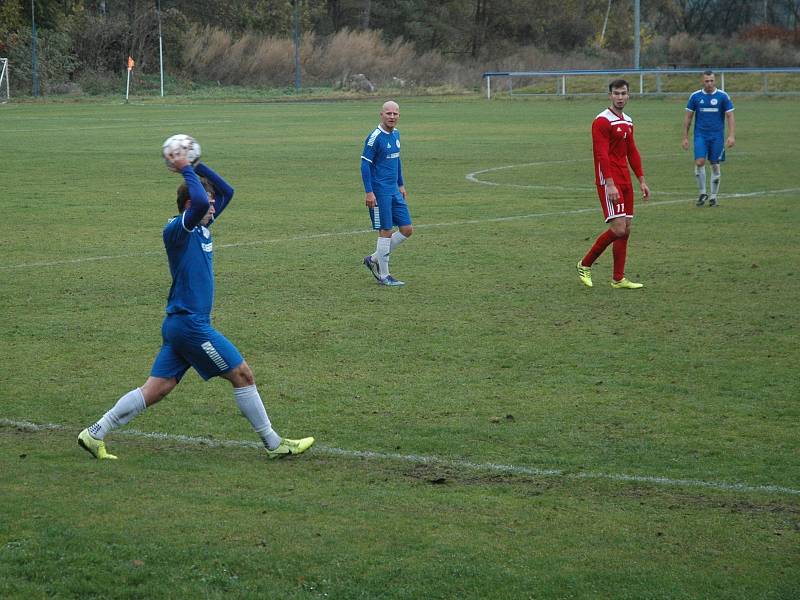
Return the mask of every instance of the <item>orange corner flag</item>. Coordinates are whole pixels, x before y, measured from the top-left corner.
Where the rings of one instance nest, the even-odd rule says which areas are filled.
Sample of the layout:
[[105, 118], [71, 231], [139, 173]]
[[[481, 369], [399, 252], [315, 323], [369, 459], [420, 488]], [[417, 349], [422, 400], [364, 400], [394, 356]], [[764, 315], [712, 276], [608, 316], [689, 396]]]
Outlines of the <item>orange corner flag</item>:
[[135, 62], [133, 58], [129, 55], [127, 63], [127, 67], [128, 71], [130, 71], [134, 68], [135, 64]]

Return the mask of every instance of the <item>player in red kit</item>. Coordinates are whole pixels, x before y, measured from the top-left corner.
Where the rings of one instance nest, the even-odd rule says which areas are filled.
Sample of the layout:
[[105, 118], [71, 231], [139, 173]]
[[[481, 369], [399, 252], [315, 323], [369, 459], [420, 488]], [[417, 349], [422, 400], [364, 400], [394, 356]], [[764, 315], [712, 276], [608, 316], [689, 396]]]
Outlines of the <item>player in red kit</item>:
[[577, 265], [579, 280], [588, 287], [592, 287], [591, 266], [608, 246], [612, 244], [613, 260], [613, 278], [610, 287], [618, 289], [640, 289], [644, 284], [629, 281], [624, 275], [627, 247], [634, 210], [633, 188], [629, 171], [629, 164], [638, 179], [644, 201], [649, 200], [650, 192], [643, 174], [641, 158], [634, 140], [632, 119], [622, 111], [629, 98], [629, 83], [622, 78], [609, 83], [610, 106], [596, 117], [592, 125], [592, 134], [595, 174], [597, 189], [606, 222], [610, 227], [598, 237], [587, 254]]

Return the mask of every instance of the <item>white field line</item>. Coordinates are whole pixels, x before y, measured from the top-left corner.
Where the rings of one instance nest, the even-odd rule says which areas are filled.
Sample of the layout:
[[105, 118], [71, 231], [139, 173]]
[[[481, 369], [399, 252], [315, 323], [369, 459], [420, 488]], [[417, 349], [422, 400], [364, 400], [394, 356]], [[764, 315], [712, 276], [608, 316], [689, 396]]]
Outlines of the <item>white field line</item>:
[[[68, 132], [73, 131], [100, 130], [125, 128], [129, 129], [131, 126], [129, 122], [123, 124], [119, 124], [86, 126], [49, 128], [27, 128], [7, 129], [3, 130], [8, 133]], [[174, 127], [174, 122], [170, 121], [156, 122], [151, 121], [147, 123], [137, 123], [136, 129], [149, 128], [162, 128], [166, 126]], [[230, 119], [225, 120], [209, 120], [187, 121], [181, 121], [180, 126], [189, 125], [208, 124], [213, 125], [234, 122]], [[111, 121], [131, 121], [124, 119], [111, 119]]]
[[[415, 224], [415, 229], [420, 229], [459, 226], [542, 218], [557, 216], [566, 216], [599, 211], [597, 206], [584, 208], [497, 217], [490, 217], [437, 223]], [[22, 263], [9, 265], [0, 265], [0, 271], [6, 270], [58, 266], [108, 260], [118, 260], [151, 256], [163, 256], [163, 250], [111, 255], [103, 255], [60, 260]], [[237, 248], [279, 243], [359, 235], [374, 233], [370, 228], [348, 231], [298, 235], [286, 237], [216, 245], [217, 248]], [[741, 198], [770, 196], [800, 192], [800, 188], [789, 188], [778, 190], [766, 190], [744, 193], [720, 194], [719, 198], [737, 199]], [[684, 196], [680, 199], [656, 201], [652, 199], [647, 205], [654, 206], [688, 203], [692, 201]], [[478, 183], [484, 183], [476, 179]]]
[[[594, 479], [633, 483], [651, 484], [677, 488], [703, 488], [729, 492], [781, 494], [800, 496], [800, 490], [778, 485], [758, 485], [689, 479], [678, 479], [669, 477], [586, 471], [572, 472], [559, 469], [552, 469], [492, 463], [477, 463], [472, 461], [443, 459], [433, 456], [350, 450], [315, 444], [313, 452], [350, 459], [368, 459], [431, 465], [468, 471], [488, 473], [500, 473], [579, 480]], [[133, 429], [127, 429], [115, 432], [116, 435], [159, 440], [191, 446], [263, 448], [262, 444], [256, 441], [228, 440], [152, 432], [144, 432]], [[0, 418], [0, 427], [10, 427], [35, 432], [48, 430], [69, 431], [73, 428], [57, 424], [37, 424], [29, 422]]]

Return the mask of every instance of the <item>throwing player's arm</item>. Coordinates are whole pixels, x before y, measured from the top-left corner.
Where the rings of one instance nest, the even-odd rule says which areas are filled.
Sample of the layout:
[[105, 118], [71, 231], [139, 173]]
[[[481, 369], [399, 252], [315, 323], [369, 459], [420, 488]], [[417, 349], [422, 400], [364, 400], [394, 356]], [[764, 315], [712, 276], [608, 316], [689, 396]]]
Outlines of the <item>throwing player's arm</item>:
[[188, 190], [189, 200], [188, 205], [182, 216], [182, 221], [183, 227], [187, 232], [191, 232], [195, 227], [201, 223], [210, 210], [213, 216], [214, 199], [210, 197], [192, 166], [189, 163], [180, 169]]
[[231, 185], [204, 163], [198, 163], [194, 168], [196, 174], [210, 182], [214, 190], [215, 208], [213, 217], [210, 222], [209, 225], [219, 218], [224, 209], [226, 208], [233, 196], [234, 190]]

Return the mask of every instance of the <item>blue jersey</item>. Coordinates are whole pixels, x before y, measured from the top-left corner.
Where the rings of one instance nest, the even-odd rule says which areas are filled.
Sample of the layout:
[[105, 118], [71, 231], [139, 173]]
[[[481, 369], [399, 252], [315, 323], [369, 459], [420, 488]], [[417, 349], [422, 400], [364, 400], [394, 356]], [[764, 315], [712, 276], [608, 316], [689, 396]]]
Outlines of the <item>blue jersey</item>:
[[688, 101], [686, 109], [696, 114], [694, 128], [695, 134], [709, 135], [714, 134], [723, 136], [725, 127], [725, 114], [734, 110], [733, 104], [727, 93], [718, 89], [711, 94], [706, 94], [702, 88], [692, 94]]
[[[166, 309], [167, 314], [188, 313], [209, 316], [212, 310], [214, 295], [213, 249], [211, 234], [209, 227], [225, 208], [233, 194], [233, 188], [207, 166], [200, 164], [195, 168], [188, 166], [181, 171], [189, 191], [191, 206], [181, 214], [169, 220], [163, 231], [163, 239], [167, 254], [172, 281]], [[199, 223], [208, 211], [209, 205], [208, 194], [199, 179], [198, 174], [207, 179], [214, 187], [215, 215], [206, 227]]]
[[373, 192], [377, 196], [391, 196], [399, 193], [399, 186], [404, 186], [400, 156], [400, 132], [396, 129], [388, 133], [380, 125], [366, 138], [363, 152], [361, 158], [361, 170], [365, 193]]

